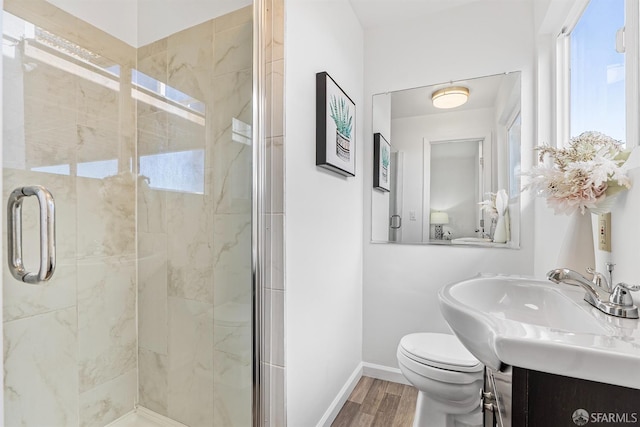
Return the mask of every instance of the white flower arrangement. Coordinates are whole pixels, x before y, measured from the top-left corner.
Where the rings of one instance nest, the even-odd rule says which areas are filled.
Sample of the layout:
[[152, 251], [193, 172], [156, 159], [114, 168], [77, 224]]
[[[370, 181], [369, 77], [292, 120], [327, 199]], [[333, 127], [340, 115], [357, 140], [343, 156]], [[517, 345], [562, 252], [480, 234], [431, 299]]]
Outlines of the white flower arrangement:
[[620, 142], [602, 133], [589, 131], [571, 139], [568, 148], [556, 148], [545, 146], [538, 148], [540, 164], [524, 175], [532, 177], [531, 181], [524, 187], [536, 192], [538, 196], [546, 197], [548, 206], [553, 208], [556, 213], [572, 214], [579, 210], [582, 214], [588, 209], [596, 210], [604, 205], [604, 201], [627, 189], [632, 187], [624, 164], [630, 153], [622, 150]]
[[498, 216], [498, 211], [496, 207], [496, 193], [490, 192], [485, 194], [490, 197], [479, 203], [482, 210], [488, 214], [491, 219], [497, 219], [499, 215]]

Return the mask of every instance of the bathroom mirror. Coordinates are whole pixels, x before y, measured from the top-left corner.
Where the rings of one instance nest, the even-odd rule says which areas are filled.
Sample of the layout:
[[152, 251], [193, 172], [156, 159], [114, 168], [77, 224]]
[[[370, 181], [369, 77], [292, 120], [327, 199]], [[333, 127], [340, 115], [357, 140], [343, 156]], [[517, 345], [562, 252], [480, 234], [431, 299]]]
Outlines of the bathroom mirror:
[[[519, 248], [520, 204], [520, 138], [521, 72], [509, 72], [500, 74], [373, 95], [373, 131], [390, 143], [391, 152], [387, 175], [389, 191], [379, 188], [372, 188], [372, 241], [417, 244], [456, 245], [507, 248]], [[434, 106], [440, 102], [456, 102], [456, 98], [464, 104], [455, 107], [445, 104], [445, 108]]]

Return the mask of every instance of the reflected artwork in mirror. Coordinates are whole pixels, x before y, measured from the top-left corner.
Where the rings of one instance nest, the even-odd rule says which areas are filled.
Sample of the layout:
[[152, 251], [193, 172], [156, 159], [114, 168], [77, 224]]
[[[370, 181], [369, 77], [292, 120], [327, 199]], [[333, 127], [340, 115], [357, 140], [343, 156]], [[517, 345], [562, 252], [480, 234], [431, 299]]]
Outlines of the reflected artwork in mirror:
[[[375, 135], [383, 134], [391, 147], [389, 170], [390, 183], [388, 192], [373, 188], [372, 194], [372, 241], [417, 244], [455, 245], [510, 248], [519, 248], [520, 200], [520, 146], [521, 72], [511, 72], [502, 74], [373, 95], [373, 131]], [[463, 103], [455, 100], [443, 107], [441, 97], [449, 87], [465, 94]]]

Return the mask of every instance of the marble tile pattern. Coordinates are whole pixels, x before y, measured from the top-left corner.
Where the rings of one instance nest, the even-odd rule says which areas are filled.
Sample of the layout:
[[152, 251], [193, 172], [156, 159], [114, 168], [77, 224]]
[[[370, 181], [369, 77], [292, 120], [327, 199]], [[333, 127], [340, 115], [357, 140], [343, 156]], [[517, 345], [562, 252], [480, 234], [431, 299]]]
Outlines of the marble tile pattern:
[[78, 262], [77, 308], [78, 314], [78, 359], [80, 379], [80, 392], [84, 393], [135, 369], [137, 364], [137, 350], [135, 312], [136, 297], [135, 276], [135, 256], [113, 257], [103, 259], [83, 259]]
[[262, 275], [265, 279], [263, 284], [265, 336], [262, 349], [265, 356], [261, 362], [262, 382], [264, 386], [263, 403], [263, 425], [268, 426], [277, 426], [286, 425], [286, 393], [285, 384], [286, 368], [284, 326], [286, 297], [285, 276], [285, 255], [284, 236], [286, 221], [284, 186], [286, 175], [284, 157], [285, 150], [284, 83], [285, 62], [284, 47], [284, 0], [264, 0], [265, 36], [263, 48], [265, 53], [266, 89], [265, 134], [266, 138], [264, 174], [265, 178], [264, 222], [265, 226], [263, 238], [266, 243]]
[[[176, 113], [140, 102], [137, 109], [138, 156], [170, 155], [187, 150], [202, 150], [204, 159], [204, 191], [172, 191], [155, 186], [153, 180], [139, 186], [138, 211], [139, 402], [143, 406], [189, 426], [250, 425], [251, 401], [251, 337], [250, 306], [251, 284], [251, 192], [252, 150], [239, 136], [233, 126], [234, 120], [250, 125], [252, 120], [252, 10], [247, 7], [172, 35], [139, 49], [137, 63], [141, 72], [204, 104], [204, 123], [188, 120]], [[164, 174], [177, 173], [167, 169]]]
[[[79, 425], [78, 413], [79, 401], [78, 385], [79, 379], [77, 364], [77, 319], [75, 306], [4, 323], [5, 416], [4, 426], [42, 426], [49, 425], [72, 426]], [[33, 408], [35, 401], [39, 407]]]

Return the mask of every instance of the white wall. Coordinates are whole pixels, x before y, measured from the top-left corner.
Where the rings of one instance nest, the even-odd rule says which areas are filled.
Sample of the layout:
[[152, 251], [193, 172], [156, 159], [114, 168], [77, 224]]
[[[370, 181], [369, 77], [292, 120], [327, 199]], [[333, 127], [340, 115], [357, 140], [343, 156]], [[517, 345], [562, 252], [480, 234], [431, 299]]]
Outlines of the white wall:
[[[286, 167], [286, 320], [287, 410], [288, 426], [313, 426], [318, 422], [362, 359], [362, 259], [363, 177], [366, 171], [363, 167], [363, 141], [371, 135], [362, 131], [366, 111], [363, 107], [363, 32], [347, 0], [290, 0], [285, 3], [286, 29], [285, 57], [286, 61], [285, 87], [286, 101]], [[356, 177], [346, 178], [315, 166], [315, 73], [326, 70], [356, 103]]]
[[157, 40], [185, 29], [252, 4], [252, 0], [217, 0], [213, 1], [201, 0], [137, 0], [138, 5], [137, 38], [137, 46], [143, 46]]
[[107, 33], [123, 41], [131, 46], [137, 47], [137, 31], [138, 9], [136, 1], [126, 0], [47, 0], [48, 2], [89, 23]]
[[[372, 29], [365, 32], [365, 106], [370, 111], [372, 94], [511, 71], [522, 70], [523, 100], [523, 153], [532, 152], [534, 123], [533, 96], [534, 48], [533, 9], [529, 1], [486, 1], [469, 4], [462, 8], [445, 11], [411, 25], [407, 24]], [[523, 194], [521, 249], [517, 250], [438, 246], [371, 244], [370, 240], [371, 170], [371, 152], [365, 160], [365, 227], [363, 317], [363, 361], [397, 367], [395, 352], [399, 340], [405, 334], [418, 331], [449, 331], [439, 311], [437, 292], [443, 285], [483, 272], [531, 274], [533, 270], [532, 200]], [[369, 135], [372, 128], [369, 115], [365, 124], [365, 133]], [[525, 155], [524, 167], [530, 167], [533, 160]]]

